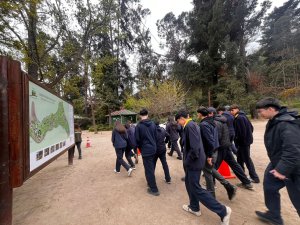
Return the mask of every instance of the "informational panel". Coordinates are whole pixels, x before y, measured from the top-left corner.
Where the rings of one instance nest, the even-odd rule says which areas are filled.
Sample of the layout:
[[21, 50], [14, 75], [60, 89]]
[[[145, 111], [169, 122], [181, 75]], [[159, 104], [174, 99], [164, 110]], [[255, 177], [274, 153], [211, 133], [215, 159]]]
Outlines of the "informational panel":
[[29, 129], [30, 139], [29, 143], [30, 149], [30, 172], [42, 165], [75, 143], [74, 136], [74, 123], [73, 106], [65, 101], [59, 98], [50, 92], [30, 81], [29, 82]]

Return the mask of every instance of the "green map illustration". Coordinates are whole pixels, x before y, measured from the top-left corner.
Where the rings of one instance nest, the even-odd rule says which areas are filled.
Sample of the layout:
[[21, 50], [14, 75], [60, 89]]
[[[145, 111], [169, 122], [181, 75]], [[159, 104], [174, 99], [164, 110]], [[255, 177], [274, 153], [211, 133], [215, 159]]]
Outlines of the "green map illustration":
[[42, 121], [39, 121], [36, 115], [35, 104], [33, 101], [31, 104], [31, 111], [30, 132], [30, 137], [37, 143], [41, 143], [44, 139], [47, 133], [48, 132], [59, 126], [61, 126], [66, 132], [69, 138], [70, 132], [70, 130], [68, 121], [65, 115], [65, 111], [64, 109], [63, 102], [59, 102], [58, 104], [58, 108], [56, 112], [44, 117]]

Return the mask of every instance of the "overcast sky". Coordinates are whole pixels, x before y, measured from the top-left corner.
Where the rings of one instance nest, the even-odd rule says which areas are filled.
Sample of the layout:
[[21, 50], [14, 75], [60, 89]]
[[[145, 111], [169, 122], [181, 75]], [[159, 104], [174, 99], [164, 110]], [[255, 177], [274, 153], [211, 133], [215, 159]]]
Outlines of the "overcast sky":
[[[172, 12], [177, 16], [183, 12], [184, 11], [188, 11], [192, 10], [193, 5], [191, 0], [141, 0], [141, 4], [142, 4], [144, 8], [146, 8], [150, 9], [151, 13], [144, 21], [145, 25], [149, 28], [154, 37], [150, 38], [152, 39], [152, 44], [154, 48], [157, 52], [163, 53], [164, 51], [159, 49], [158, 44], [160, 40], [157, 35], [156, 21], [162, 19], [168, 12]], [[277, 7], [281, 6], [285, 2], [288, 0], [271, 0], [272, 4], [272, 7], [276, 6]], [[259, 0], [260, 3], [264, 0]]]

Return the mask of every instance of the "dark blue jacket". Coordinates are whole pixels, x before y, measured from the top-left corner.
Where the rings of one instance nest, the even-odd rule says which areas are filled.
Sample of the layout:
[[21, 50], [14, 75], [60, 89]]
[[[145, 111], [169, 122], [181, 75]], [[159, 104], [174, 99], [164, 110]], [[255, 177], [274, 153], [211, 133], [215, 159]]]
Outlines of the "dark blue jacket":
[[235, 135], [234, 124], [233, 125], [234, 121], [234, 116], [232, 116], [230, 112], [226, 111], [223, 114], [221, 114], [227, 118], [227, 124], [229, 132], [231, 142], [232, 141], [233, 141]]
[[253, 142], [253, 134], [252, 136], [253, 131], [253, 127], [251, 123], [247, 117], [244, 112], [239, 112], [237, 116], [236, 116], [234, 120], [235, 138], [234, 140], [236, 145], [239, 146], [248, 146], [252, 144]]
[[127, 129], [128, 137], [128, 144], [131, 149], [135, 148], [137, 146], [135, 136], [135, 127], [136, 126], [132, 125]]
[[213, 153], [219, 146], [218, 134], [218, 130], [214, 122], [214, 121], [213, 117], [206, 117], [199, 124], [201, 132], [201, 137], [203, 141], [203, 144], [206, 156], [209, 158], [211, 158]]
[[169, 135], [164, 128], [163, 128], [158, 125], [157, 128], [157, 150], [156, 154], [159, 155], [165, 153], [166, 153], [166, 145], [165, 140]]
[[179, 134], [180, 126], [174, 121], [169, 123], [168, 123], [166, 127], [166, 131], [168, 132], [170, 136], [170, 140], [171, 142], [176, 141], [179, 139]]
[[200, 129], [196, 122], [191, 121], [184, 127], [183, 132], [182, 139], [184, 147], [183, 150], [183, 163], [185, 168], [189, 170], [195, 171], [199, 171], [203, 169], [206, 159], [201, 137]]
[[114, 147], [117, 149], [126, 148], [127, 146], [127, 141], [128, 135], [127, 137], [127, 132], [126, 132], [122, 134], [121, 134], [117, 131], [114, 129], [112, 133], [112, 140], [111, 138]]
[[273, 167], [280, 173], [284, 175], [293, 179], [294, 176], [300, 176], [300, 123], [296, 124], [296, 117], [297, 113], [293, 112], [287, 112], [287, 110], [284, 106], [275, 117], [268, 122], [265, 133], [264, 140], [267, 152]]
[[155, 155], [157, 147], [156, 144], [156, 126], [151, 120], [147, 119], [143, 120], [138, 123], [135, 129], [135, 135], [137, 146], [140, 150], [143, 157], [151, 156]]

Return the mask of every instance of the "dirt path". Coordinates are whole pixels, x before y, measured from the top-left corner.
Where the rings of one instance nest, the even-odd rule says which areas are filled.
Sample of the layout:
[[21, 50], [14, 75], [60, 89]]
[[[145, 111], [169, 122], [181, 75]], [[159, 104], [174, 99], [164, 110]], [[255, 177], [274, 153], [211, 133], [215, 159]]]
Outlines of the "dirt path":
[[[76, 152], [73, 166], [67, 166], [67, 154], [62, 156], [26, 182], [22, 187], [14, 189], [13, 224], [18, 225], [148, 225], [162, 224], [167, 225], [181, 224], [200, 225], [214, 225], [219, 224], [219, 218], [203, 206], [201, 208], [203, 215], [199, 218], [182, 211], [182, 204], [189, 202], [184, 183], [179, 179], [184, 175], [181, 162], [174, 157], [167, 156], [173, 184], [167, 184], [163, 181], [164, 177], [160, 162], [157, 167], [156, 178], [161, 195], [157, 198], [146, 193], [146, 185], [143, 166], [141, 160], [131, 178], [127, 174], [123, 168], [120, 174], [113, 173], [115, 162], [115, 153], [110, 140], [112, 132], [103, 132], [96, 135], [84, 132], [83, 137], [83, 159], [78, 161]], [[233, 212], [231, 221], [231, 225], [257, 225], [264, 224], [255, 218], [254, 210], [264, 210], [262, 184], [255, 184], [255, 191], [250, 191], [239, 189], [236, 197], [231, 203], [227, 198], [224, 188], [218, 182], [216, 192], [218, 200], [232, 208]], [[258, 121], [254, 122], [255, 130], [255, 142], [252, 146], [252, 158], [261, 179], [268, 160], [263, 143], [264, 122]], [[282, 214], [287, 225], [293, 225], [300, 224], [300, 220], [288, 197], [285, 188], [282, 192]], [[90, 137], [92, 148], [85, 148], [86, 138]], [[230, 180], [233, 184], [240, 183], [237, 179]]]

